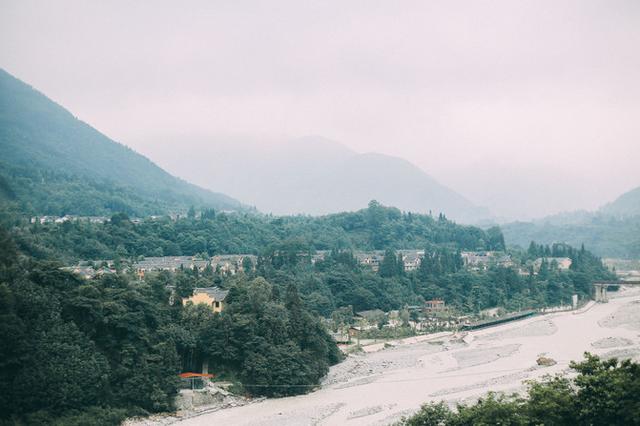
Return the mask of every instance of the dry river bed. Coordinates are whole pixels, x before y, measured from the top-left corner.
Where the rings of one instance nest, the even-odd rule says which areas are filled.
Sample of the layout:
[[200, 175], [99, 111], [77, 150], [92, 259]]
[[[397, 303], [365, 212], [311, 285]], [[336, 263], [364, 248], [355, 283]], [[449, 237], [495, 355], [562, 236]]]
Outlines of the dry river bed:
[[[233, 425], [387, 425], [415, 412], [424, 401], [471, 402], [489, 391], [519, 392], [525, 388], [524, 380], [536, 379], [548, 374], [567, 373], [569, 361], [581, 359], [583, 352], [588, 351], [605, 357], [614, 356], [640, 360], [640, 289], [623, 289], [606, 304], [596, 304], [577, 312], [567, 312], [538, 317], [473, 332], [462, 340], [453, 338], [402, 345], [367, 354], [351, 356], [330, 370], [320, 389], [307, 395], [278, 399], [270, 399], [245, 406], [221, 410], [182, 421], [179, 426]], [[535, 361], [541, 354], [557, 361], [555, 366], [539, 367]]]

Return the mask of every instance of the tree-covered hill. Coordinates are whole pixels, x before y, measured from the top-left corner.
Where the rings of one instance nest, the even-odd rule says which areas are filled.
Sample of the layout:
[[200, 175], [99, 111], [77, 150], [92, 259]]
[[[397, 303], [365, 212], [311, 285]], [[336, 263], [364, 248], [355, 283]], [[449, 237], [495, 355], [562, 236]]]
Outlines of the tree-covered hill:
[[600, 257], [627, 258], [640, 258], [640, 216], [619, 218], [599, 214], [591, 216], [587, 219], [575, 224], [570, 223], [558, 224], [551, 221], [525, 222], [516, 222], [500, 226], [504, 233], [505, 240], [509, 246], [517, 245], [525, 248], [531, 240], [549, 244], [556, 242], [563, 242], [575, 246], [583, 244]]
[[547, 244], [562, 242], [575, 246], [586, 245], [596, 254], [602, 257], [640, 259], [640, 188], [636, 188], [621, 195], [613, 201], [594, 212], [580, 211], [561, 213], [530, 222], [515, 222], [507, 224], [501, 226], [508, 245], [526, 247], [530, 241], [536, 241]]
[[531, 240], [547, 244], [562, 242], [575, 246], [586, 245], [598, 256], [616, 258], [640, 258], [640, 187], [620, 195], [617, 199], [594, 212], [586, 211], [579, 211], [562, 213], [529, 222], [517, 222], [501, 225], [507, 245], [514, 246], [526, 247]]
[[614, 201], [604, 206], [600, 210], [601, 212], [610, 215], [625, 217], [640, 215], [640, 186], [621, 195]]
[[351, 250], [418, 249], [434, 246], [448, 247], [454, 250], [504, 250], [504, 240], [498, 227], [485, 231], [477, 227], [460, 225], [441, 216], [435, 218], [428, 215], [410, 214], [372, 201], [367, 208], [359, 211], [318, 217], [302, 216], [275, 217], [248, 213], [218, 213], [213, 210], [204, 210], [199, 217], [191, 216], [174, 221], [168, 218], [143, 220], [140, 224], [131, 222], [126, 215], [116, 214], [107, 223], [90, 223], [82, 220], [58, 224], [26, 224], [24, 219], [13, 219], [14, 234], [24, 250], [37, 257], [64, 259], [69, 262], [80, 259], [111, 259], [116, 257], [194, 255], [204, 253], [209, 255], [231, 253], [246, 253], [261, 254], [276, 246], [284, 246], [303, 252], [318, 250], [344, 249]]
[[145, 157], [114, 141], [75, 117], [68, 111], [31, 87], [0, 69], [0, 182], [0, 200], [17, 202], [21, 210], [34, 214], [62, 215], [66, 214], [101, 215], [123, 211], [133, 215], [145, 215], [187, 210], [190, 205], [223, 209], [237, 209], [241, 207], [239, 202], [225, 195], [203, 189], [170, 175]]
[[141, 281], [122, 274], [109, 274], [91, 281], [61, 270], [56, 263], [38, 261], [19, 251], [8, 233], [0, 226], [0, 376], [0, 425], [119, 425], [125, 417], [175, 409], [173, 397], [178, 393], [178, 375], [186, 365], [191, 365], [195, 356], [205, 356], [211, 360], [217, 374], [238, 378], [250, 394], [276, 396], [303, 393], [315, 387], [331, 366], [342, 358], [335, 344], [320, 321], [302, 303], [294, 283], [286, 291], [276, 294], [271, 284], [261, 277], [236, 276], [227, 286], [230, 290], [224, 313], [215, 313], [207, 307], [172, 302], [170, 282], [194, 279], [188, 272], [166, 273]]

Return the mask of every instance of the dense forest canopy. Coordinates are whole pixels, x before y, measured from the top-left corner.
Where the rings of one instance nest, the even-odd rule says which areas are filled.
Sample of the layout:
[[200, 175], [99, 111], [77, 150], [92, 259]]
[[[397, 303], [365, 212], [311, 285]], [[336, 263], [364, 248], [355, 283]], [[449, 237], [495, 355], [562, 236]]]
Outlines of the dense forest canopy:
[[530, 241], [536, 241], [547, 244], [555, 242], [564, 242], [576, 246], [585, 245], [596, 254], [603, 257], [634, 259], [640, 258], [640, 215], [620, 217], [602, 214], [580, 215], [580, 219], [575, 222], [564, 220], [560, 222], [552, 220], [533, 222], [515, 222], [501, 226], [508, 245], [526, 247]]
[[532, 241], [548, 244], [556, 242], [564, 242], [577, 247], [583, 244], [589, 247], [591, 251], [601, 257], [629, 259], [640, 259], [640, 188], [636, 188], [621, 195], [617, 199], [594, 212], [581, 211], [562, 213], [550, 216], [530, 222], [514, 222], [501, 226], [509, 246], [516, 246], [525, 247]]
[[[598, 258], [585, 251], [558, 245], [517, 253], [515, 267], [493, 267], [481, 272], [465, 269], [459, 252], [466, 250], [505, 250], [504, 241], [499, 228], [483, 229], [458, 225], [441, 216], [435, 217], [401, 212], [397, 209], [383, 206], [374, 201], [362, 211], [317, 217], [276, 217], [247, 214], [228, 214], [207, 210], [179, 220], [151, 219], [134, 224], [125, 214], [116, 214], [106, 223], [90, 223], [82, 220], [56, 224], [29, 224], [14, 218], [13, 234], [19, 247], [25, 253], [36, 258], [61, 260], [68, 264], [87, 259], [103, 260], [107, 259], [130, 260], [145, 256], [208, 255], [232, 253], [250, 253], [258, 255], [257, 273], [278, 287], [282, 283], [295, 282], [310, 310], [328, 318], [336, 308], [351, 306], [354, 310], [381, 309], [386, 311], [408, 305], [416, 305], [433, 298], [442, 298], [462, 312], [474, 312], [497, 305], [512, 309], [568, 303], [573, 293], [589, 298], [591, 280], [612, 277]], [[360, 265], [353, 257], [354, 250], [386, 249], [378, 274]], [[395, 249], [424, 249], [425, 255], [418, 269], [408, 273], [398, 264]], [[546, 264], [540, 272], [529, 271], [530, 264], [536, 257], [569, 256], [572, 260], [571, 270], [563, 271]], [[222, 274], [204, 281], [202, 277], [193, 278], [193, 286], [226, 285]], [[317, 250], [333, 250], [323, 261], [313, 263], [310, 256]]]
[[63, 256], [69, 261], [83, 259], [112, 259], [116, 257], [195, 255], [201, 253], [211, 255], [223, 253], [244, 253], [261, 254], [276, 245], [287, 245], [304, 251], [340, 249], [361, 250], [374, 250], [414, 248], [421, 249], [430, 246], [446, 246], [453, 249], [472, 250], [504, 250], [504, 240], [498, 227], [485, 231], [477, 227], [457, 225], [442, 215], [438, 217], [408, 213], [372, 201], [367, 208], [356, 212], [342, 213], [318, 217], [300, 216], [277, 217], [246, 213], [219, 213], [211, 209], [203, 210], [196, 218], [196, 211], [178, 221], [169, 218], [147, 219], [135, 224], [127, 215], [117, 214], [105, 223], [93, 223], [83, 220], [71, 221], [61, 224], [28, 224], [12, 215], [5, 215], [8, 225], [13, 225], [21, 248], [37, 257], [55, 253], [55, 257]]
[[216, 373], [238, 378], [250, 394], [275, 396], [305, 392], [314, 387], [332, 364], [340, 361], [340, 355], [334, 342], [318, 319], [307, 310], [299, 298], [295, 284], [290, 284], [284, 292], [276, 292], [264, 278], [239, 276], [227, 284], [230, 291], [227, 310], [219, 314], [202, 305], [183, 307], [181, 303], [171, 303], [169, 283], [190, 278], [165, 273], [144, 281], [135, 280], [123, 274], [108, 275], [89, 281], [59, 269], [58, 265], [33, 259], [19, 252], [9, 234], [0, 228], [0, 340], [4, 343], [0, 349], [0, 424], [69, 424], [88, 425], [118, 424], [126, 415], [172, 410], [178, 387], [178, 374], [193, 356], [207, 356], [215, 362]]
[[[102, 223], [79, 218], [57, 223], [42, 222], [17, 202], [4, 203], [0, 212], [0, 316], [0, 337], [4, 343], [0, 357], [0, 409], [3, 423], [25, 422], [31, 424], [116, 424], [127, 415], [171, 410], [178, 387], [177, 374], [207, 358], [216, 373], [237, 383], [247, 394], [276, 396], [309, 392], [341, 356], [325, 325], [328, 320], [351, 322], [354, 312], [366, 310], [403, 310], [434, 298], [444, 299], [455, 313], [466, 314], [497, 306], [512, 310], [568, 303], [572, 294], [589, 297], [593, 279], [613, 277], [600, 260], [582, 247], [530, 245], [528, 250], [512, 252], [513, 266], [493, 265], [476, 271], [465, 266], [461, 253], [465, 251], [504, 252], [506, 248], [501, 230], [458, 225], [445, 217], [407, 213], [372, 202], [361, 211], [316, 217], [300, 216], [286, 217], [190, 208], [186, 216], [174, 220], [167, 216], [136, 219], [121, 211]], [[208, 256], [233, 253], [255, 254], [258, 262], [235, 276], [209, 268], [203, 270], [184, 268], [138, 276], [125, 266], [146, 256]], [[229, 291], [226, 310], [217, 314], [205, 306], [179, 303], [197, 287], [215, 286]], [[60, 268], [84, 260], [103, 261], [113, 259], [117, 272], [85, 280]], [[377, 272], [360, 264], [353, 253], [360, 250], [381, 250], [384, 254]], [[406, 271], [398, 252], [403, 248], [423, 251], [422, 260], [415, 270]], [[535, 273], [531, 262], [541, 257], [570, 257], [571, 269], [562, 271], [556, 263], [544, 261]], [[326, 250], [324, 257], [312, 261], [317, 250]]]

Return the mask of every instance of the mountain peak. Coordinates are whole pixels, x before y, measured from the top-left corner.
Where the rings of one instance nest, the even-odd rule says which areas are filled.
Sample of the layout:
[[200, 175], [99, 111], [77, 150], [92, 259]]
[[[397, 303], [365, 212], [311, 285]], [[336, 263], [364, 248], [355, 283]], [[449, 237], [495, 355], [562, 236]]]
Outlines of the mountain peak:
[[[209, 144], [205, 152], [194, 145], [183, 150], [185, 156], [176, 157], [167, 152], [159, 161], [173, 171], [185, 176], [205, 187], [212, 184], [268, 213], [281, 214], [310, 214], [314, 215], [357, 210], [366, 205], [372, 199], [409, 211], [435, 214], [442, 212], [453, 219], [466, 222], [473, 222], [490, 216], [487, 210], [476, 206], [458, 193], [442, 185], [415, 165], [404, 159], [373, 152], [360, 154], [333, 140], [317, 136], [308, 136], [299, 138], [266, 143], [260, 146], [250, 141], [244, 142], [236, 140]], [[224, 162], [212, 160], [214, 152], [225, 152]]]

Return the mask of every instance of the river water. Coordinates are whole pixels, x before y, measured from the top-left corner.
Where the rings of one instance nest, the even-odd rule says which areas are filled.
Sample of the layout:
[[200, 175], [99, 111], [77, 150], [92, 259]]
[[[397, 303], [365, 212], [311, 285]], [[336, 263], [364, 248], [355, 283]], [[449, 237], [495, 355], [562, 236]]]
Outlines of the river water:
[[[464, 340], [449, 338], [436, 342], [425, 342], [401, 345], [365, 355], [351, 356], [341, 364], [332, 368], [321, 389], [302, 396], [268, 400], [240, 407], [221, 410], [182, 421], [179, 426], [230, 425], [386, 425], [414, 412], [425, 402], [444, 400], [452, 404], [472, 402], [489, 391], [519, 392], [525, 389], [523, 381], [557, 373], [567, 374], [569, 361], [581, 359], [583, 352], [588, 351], [600, 355], [640, 359], [640, 289], [623, 290], [608, 303], [591, 305], [582, 311], [562, 313], [533, 318], [469, 333]], [[542, 355], [554, 359], [558, 364], [548, 367], [537, 366], [536, 359]]]

